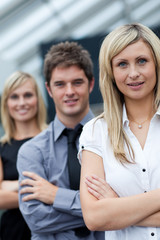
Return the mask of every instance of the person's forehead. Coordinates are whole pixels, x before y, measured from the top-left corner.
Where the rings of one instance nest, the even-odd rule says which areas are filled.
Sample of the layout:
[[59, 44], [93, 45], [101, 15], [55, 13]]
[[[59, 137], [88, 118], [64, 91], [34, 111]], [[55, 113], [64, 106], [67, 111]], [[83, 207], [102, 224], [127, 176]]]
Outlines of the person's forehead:
[[56, 68], [52, 70], [51, 78], [52, 80], [55, 79], [61, 79], [74, 78], [72, 79], [77, 78], [82, 78], [86, 77], [85, 74], [84, 70], [79, 67], [80, 66], [72, 65], [74, 66], [64, 67], [56, 67]]
[[140, 40], [127, 46], [119, 53], [114, 57], [113, 56], [113, 60], [115, 60], [122, 57], [122, 58], [125, 57], [129, 57], [138, 53], [140, 55], [147, 54], [152, 55], [151, 49], [150, 48], [147, 43], [146, 43], [142, 40]]

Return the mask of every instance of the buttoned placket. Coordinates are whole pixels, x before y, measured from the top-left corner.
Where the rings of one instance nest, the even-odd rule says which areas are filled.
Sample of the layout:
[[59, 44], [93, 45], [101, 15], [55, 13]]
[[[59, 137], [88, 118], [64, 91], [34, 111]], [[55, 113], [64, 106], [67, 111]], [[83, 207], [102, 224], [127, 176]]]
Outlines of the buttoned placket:
[[[149, 159], [151, 159], [150, 154], [151, 151], [150, 146], [151, 148], [150, 139], [150, 132], [152, 128], [152, 124], [153, 124], [151, 121], [147, 137], [145, 144], [144, 149], [142, 149], [140, 144], [138, 140], [132, 132], [129, 127], [129, 122], [127, 125], [127, 131], [130, 136], [131, 141], [134, 147], [138, 149], [138, 153], [136, 156], [136, 161], [139, 167], [140, 174], [141, 178], [141, 181], [143, 192], [144, 193], [151, 190], [150, 188], [149, 169]], [[158, 240], [157, 236], [157, 232], [156, 227], [149, 227], [147, 228], [148, 234], [148, 240]]]

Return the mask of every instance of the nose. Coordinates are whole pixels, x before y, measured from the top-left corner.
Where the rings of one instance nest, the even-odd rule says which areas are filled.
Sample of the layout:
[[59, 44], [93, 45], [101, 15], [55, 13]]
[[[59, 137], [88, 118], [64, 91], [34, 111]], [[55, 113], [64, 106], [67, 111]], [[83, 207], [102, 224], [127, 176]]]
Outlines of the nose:
[[136, 66], [134, 65], [135, 66], [130, 66], [129, 71], [129, 78], [133, 79], [133, 80], [138, 78], [140, 75], [140, 74]]
[[73, 87], [71, 83], [68, 83], [66, 86], [66, 95], [70, 96], [74, 95], [74, 85]]
[[22, 95], [19, 99], [19, 105], [24, 105], [25, 103], [25, 99]]

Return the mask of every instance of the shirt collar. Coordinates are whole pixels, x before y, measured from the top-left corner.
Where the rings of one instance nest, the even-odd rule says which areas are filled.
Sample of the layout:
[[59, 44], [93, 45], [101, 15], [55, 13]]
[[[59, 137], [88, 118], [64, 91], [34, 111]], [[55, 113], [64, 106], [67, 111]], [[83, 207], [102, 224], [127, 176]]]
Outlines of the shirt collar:
[[[55, 141], [59, 138], [63, 131], [66, 127], [58, 118], [56, 114], [53, 124], [54, 136], [54, 141]], [[91, 110], [89, 110], [89, 111], [85, 117], [81, 120], [80, 124], [83, 126], [90, 120], [94, 117], [94, 116]]]
[[159, 115], [160, 117], [160, 106], [159, 106], [157, 111], [156, 114], [157, 115]]
[[125, 124], [129, 124], [128, 116], [127, 115], [125, 104], [123, 104], [123, 116], [122, 114], [123, 118], [122, 120], [123, 122], [123, 127]]
[[[125, 104], [123, 104], [123, 126], [126, 125], [130, 124], [129, 123], [129, 122], [126, 110]], [[160, 106], [155, 114], [155, 116], [159, 116], [160, 118]]]

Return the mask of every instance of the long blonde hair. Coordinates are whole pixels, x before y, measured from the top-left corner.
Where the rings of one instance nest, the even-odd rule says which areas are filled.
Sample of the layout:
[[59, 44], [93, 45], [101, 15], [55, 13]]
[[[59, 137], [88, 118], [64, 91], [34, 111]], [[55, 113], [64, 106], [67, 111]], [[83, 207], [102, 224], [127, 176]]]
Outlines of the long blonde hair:
[[14, 119], [12, 119], [9, 113], [7, 105], [7, 101], [9, 96], [11, 92], [20, 86], [28, 80], [32, 82], [35, 88], [36, 93], [37, 97], [38, 107], [36, 118], [38, 126], [41, 132], [43, 130], [47, 127], [46, 120], [46, 108], [39, 88], [35, 79], [30, 74], [18, 71], [12, 74], [5, 82], [1, 100], [1, 117], [2, 125], [4, 130], [4, 134], [1, 139], [0, 141], [3, 143], [10, 142], [11, 138], [13, 138], [15, 133], [15, 126]]
[[[133, 24], [127, 24], [117, 28], [105, 37], [100, 50], [99, 60], [100, 72], [100, 78], [99, 82], [104, 104], [104, 113], [99, 117], [104, 117], [108, 125], [108, 128], [111, 145], [113, 149], [114, 154], [117, 159], [122, 162], [134, 162], [134, 154], [133, 149], [127, 136], [123, 129], [122, 118], [122, 112], [124, 100], [123, 96], [116, 86], [113, 74], [112, 67], [112, 59], [124, 49], [129, 45], [136, 42], [141, 39], [150, 47], [154, 59], [156, 71], [157, 80], [155, 88], [155, 109], [157, 109], [159, 105], [160, 101], [160, 41], [158, 37], [147, 27], [138, 23]], [[129, 161], [126, 153], [124, 149], [124, 145], [126, 145], [128, 149], [131, 160]]]

